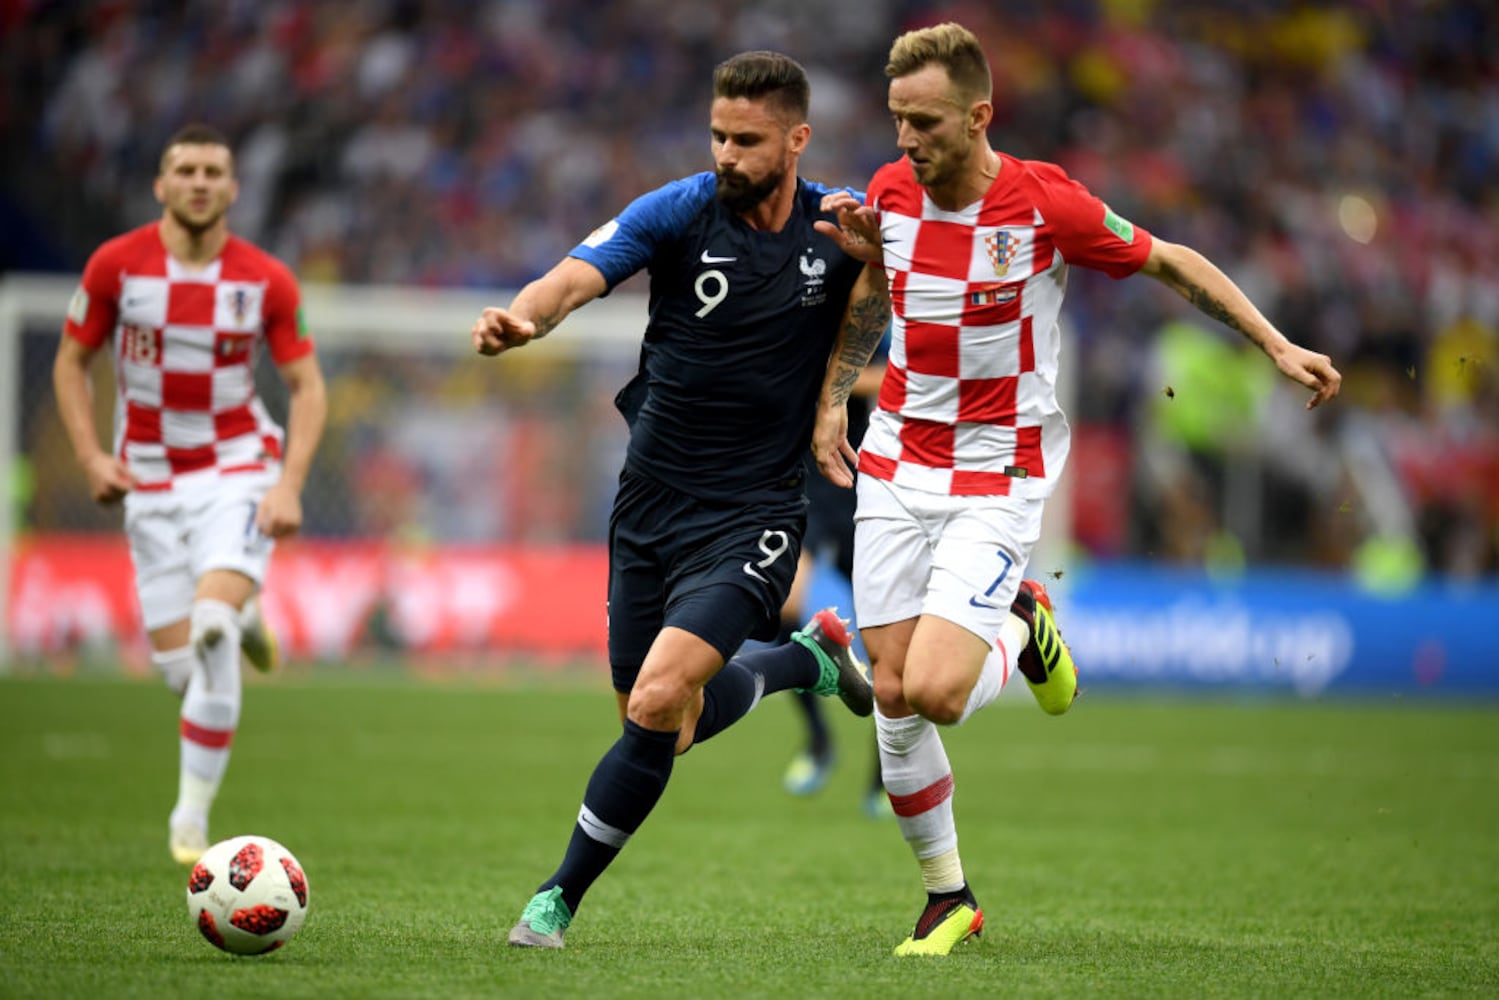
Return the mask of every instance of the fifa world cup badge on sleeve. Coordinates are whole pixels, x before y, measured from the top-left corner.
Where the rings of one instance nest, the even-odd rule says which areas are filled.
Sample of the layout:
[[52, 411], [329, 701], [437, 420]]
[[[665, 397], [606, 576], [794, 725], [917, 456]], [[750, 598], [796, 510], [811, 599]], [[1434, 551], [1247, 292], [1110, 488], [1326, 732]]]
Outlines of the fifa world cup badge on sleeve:
[[1128, 220], [1123, 219], [1106, 206], [1106, 213], [1104, 219], [1104, 226], [1126, 243], [1134, 243], [1134, 227]]

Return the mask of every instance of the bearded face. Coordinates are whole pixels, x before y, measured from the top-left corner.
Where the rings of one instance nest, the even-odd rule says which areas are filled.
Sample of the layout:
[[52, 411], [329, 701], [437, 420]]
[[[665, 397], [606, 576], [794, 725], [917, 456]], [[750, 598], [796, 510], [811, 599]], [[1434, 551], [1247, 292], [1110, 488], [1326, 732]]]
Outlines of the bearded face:
[[747, 214], [768, 199], [795, 169], [796, 155], [805, 140], [806, 127], [788, 118], [784, 111], [764, 100], [719, 97], [713, 101], [710, 124], [718, 199], [735, 214]]
[[720, 168], [717, 173], [717, 198], [735, 214], [747, 213], [764, 201], [782, 182], [788, 172], [784, 167], [765, 175], [758, 181], [752, 179], [749, 175], [734, 169]]

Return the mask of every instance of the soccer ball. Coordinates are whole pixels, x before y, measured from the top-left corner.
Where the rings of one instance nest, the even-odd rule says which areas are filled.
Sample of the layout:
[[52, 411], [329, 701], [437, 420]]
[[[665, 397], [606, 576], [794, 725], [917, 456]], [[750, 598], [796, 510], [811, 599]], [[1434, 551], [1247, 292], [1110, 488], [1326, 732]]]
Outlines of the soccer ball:
[[239, 955], [263, 954], [277, 949], [293, 937], [305, 921], [309, 901], [308, 886], [302, 866], [286, 847], [264, 836], [240, 836], [218, 842], [207, 849], [191, 871], [186, 896], [190, 916], [203, 936], [218, 948]]

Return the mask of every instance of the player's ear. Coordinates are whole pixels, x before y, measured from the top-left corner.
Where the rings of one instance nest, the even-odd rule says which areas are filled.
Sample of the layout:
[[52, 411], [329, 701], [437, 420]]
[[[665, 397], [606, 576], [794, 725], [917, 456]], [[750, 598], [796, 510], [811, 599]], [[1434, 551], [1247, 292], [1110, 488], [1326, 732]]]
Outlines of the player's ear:
[[976, 136], [985, 133], [993, 117], [993, 107], [991, 102], [986, 100], [973, 102], [970, 108], [969, 115], [969, 133]]
[[159, 172], [153, 183], [153, 194], [156, 200], [160, 204], [165, 204], [164, 187], [164, 176]]
[[812, 133], [811, 126], [804, 122], [791, 129], [788, 138], [789, 147], [791, 152], [799, 155], [805, 151]]

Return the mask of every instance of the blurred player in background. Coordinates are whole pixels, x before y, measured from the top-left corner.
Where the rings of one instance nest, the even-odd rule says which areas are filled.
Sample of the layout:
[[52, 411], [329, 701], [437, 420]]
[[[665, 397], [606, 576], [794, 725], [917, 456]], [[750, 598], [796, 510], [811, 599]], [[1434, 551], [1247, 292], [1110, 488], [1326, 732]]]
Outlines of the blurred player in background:
[[[104, 243], [90, 258], [67, 314], [54, 366], [54, 387], [63, 422], [94, 499], [103, 505], [122, 500], [139, 601], [155, 664], [181, 701], [179, 795], [169, 819], [169, 848], [176, 861], [191, 865], [207, 847], [209, 812], [226, 770], [241, 708], [240, 656], [266, 672], [277, 666], [276, 643], [259, 612], [258, 595], [275, 539], [295, 533], [302, 524], [301, 492], [326, 419], [325, 389], [312, 340], [302, 326], [297, 281], [283, 263], [228, 231], [226, 213], [237, 197], [233, 155], [223, 134], [206, 125], [187, 125], [164, 148], [153, 192], [164, 208], [160, 219]], [[103, 449], [94, 425], [88, 368], [98, 350], [108, 344], [116, 375], [115, 436], [110, 450]], [[255, 362], [264, 346], [289, 387], [288, 437], [271, 418], [254, 391]]]
[[[819, 573], [837, 573], [840, 586], [851, 583], [853, 560], [855, 497], [852, 490], [840, 488], [819, 474], [808, 454], [808, 518], [806, 534], [790, 595], [782, 610], [780, 642], [790, 641], [791, 632], [802, 622]], [[805, 727], [805, 746], [791, 760], [783, 777], [783, 787], [793, 795], [813, 795], [825, 786], [837, 755], [831, 732], [817, 697], [806, 691], [795, 691], [791, 694]], [[878, 392], [885, 367], [882, 358], [864, 368], [848, 400], [849, 425], [848, 438], [855, 448], [867, 425], [869, 411]], [[890, 815], [890, 806], [881, 781], [878, 747], [870, 742], [871, 763], [862, 808], [872, 819]]]
[[846, 438], [844, 404], [878, 336], [841, 340], [820, 404], [813, 449], [820, 468], [835, 483], [853, 485], [846, 461], [858, 461], [858, 489], [854, 578], [855, 610], [873, 668], [883, 777], [903, 835], [917, 858], [928, 902], [897, 955], [943, 955], [983, 927], [983, 915], [962, 871], [952, 808], [953, 776], [937, 725], [958, 725], [995, 698], [1013, 670], [1022, 672], [1044, 711], [1067, 712], [1076, 694], [1076, 668], [1055, 624], [1044, 587], [1021, 577], [1040, 534], [1042, 508], [1069, 454], [1069, 429], [1056, 397], [1060, 310], [1068, 265], [1077, 264], [1120, 278], [1139, 272], [1152, 276], [1260, 347], [1285, 375], [1313, 391], [1309, 409], [1336, 396], [1342, 378], [1328, 358], [1290, 343], [1219, 269], [1193, 250], [1158, 239], [1124, 220], [1053, 164], [1018, 159], [993, 151], [985, 134], [993, 114], [989, 64], [975, 36], [957, 24], [943, 24], [897, 37], [887, 62], [888, 100], [903, 157], [877, 171], [863, 207], [847, 194], [831, 195], [823, 207], [836, 209], [840, 227], [818, 226], [868, 263], [853, 294], [860, 300], [876, 289], [891, 296], [894, 316], [889, 365], [877, 407], [857, 456]]
[[[804, 460], [829, 352], [860, 264], [812, 228], [827, 187], [798, 179], [797, 164], [810, 136], [808, 80], [800, 64], [778, 53], [750, 52], [733, 57], [715, 68], [709, 130], [716, 169], [667, 184], [638, 198], [503, 308], [486, 308], [471, 330], [476, 350], [489, 356], [549, 333], [570, 311], [606, 293], [643, 268], [652, 276], [640, 371], [616, 400], [630, 427], [629, 446], [610, 523], [607, 645], [624, 731], [593, 770], [562, 864], [540, 887], [509, 936], [511, 945], [559, 948], [584, 895], [642, 823], [665, 791], [676, 754], [711, 737], [747, 713], [764, 694], [797, 687], [838, 695], [860, 716], [873, 710], [866, 668], [852, 656], [847, 628], [831, 609], [820, 612], [788, 644], [733, 656], [747, 638], [772, 639], [796, 569], [806, 517]], [[866, 320], [878, 333], [888, 321], [888, 306], [874, 296]]]

